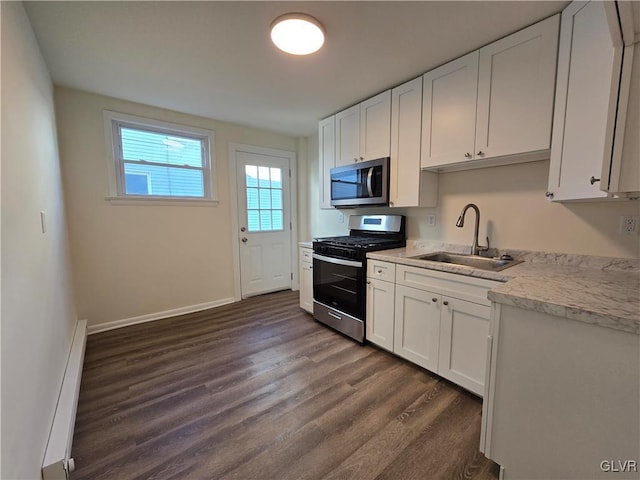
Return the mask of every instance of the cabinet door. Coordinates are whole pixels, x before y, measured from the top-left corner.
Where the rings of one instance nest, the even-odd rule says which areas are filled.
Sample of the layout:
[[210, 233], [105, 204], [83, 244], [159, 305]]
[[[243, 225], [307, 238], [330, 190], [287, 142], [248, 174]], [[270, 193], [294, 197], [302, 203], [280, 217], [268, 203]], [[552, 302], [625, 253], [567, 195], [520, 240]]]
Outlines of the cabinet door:
[[395, 308], [394, 353], [408, 360], [434, 372], [438, 372], [438, 355], [440, 320], [440, 296], [429, 292], [400, 285], [396, 285]]
[[484, 395], [484, 386], [486, 359], [487, 338], [489, 331], [490, 307], [452, 298], [442, 297], [442, 311], [440, 329], [440, 339], [438, 373], [444, 377], [480, 396]]
[[391, 93], [391, 144], [390, 167], [390, 207], [436, 206], [437, 201], [437, 174], [420, 171], [422, 99], [422, 76], [393, 89]]
[[476, 117], [477, 83], [478, 77], [478, 50], [427, 73], [423, 77], [422, 147], [421, 158], [421, 168], [464, 162], [473, 158]]
[[372, 278], [367, 280], [367, 295], [366, 326], [366, 338], [373, 343], [390, 351], [393, 351], [394, 319], [394, 304], [395, 284]]
[[332, 208], [331, 203], [331, 192], [330, 169], [336, 166], [335, 161], [335, 151], [336, 145], [335, 140], [335, 116], [332, 116], [319, 122], [319, 180], [320, 208]]
[[549, 149], [551, 140], [558, 36], [559, 15], [556, 15], [480, 49], [478, 81], [477, 121], [475, 139], [475, 158], [494, 157], [519, 154]]
[[360, 159], [359, 149], [360, 121], [360, 105], [356, 105], [352, 107], [336, 114], [335, 117], [335, 140], [336, 138], [335, 162], [336, 166], [341, 166], [356, 162]]
[[592, 1], [588, 2], [573, 2], [562, 13], [558, 66], [555, 113], [549, 179], [549, 190], [553, 195], [553, 200], [575, 200], [607, 197], [606, 193], [600, 190], [599, 182], [590, 182], [591, 177], [600, 178], [603, 163], [610, 164], [622, 54], [622, 43], [614, 43], [605, 8], [605, 2]]
[[360, 103], [360, 137], [359, 160], [371, 160], [390, 156], [390, 133], [391, 111], [391, 89], [382, 93]]
[[299, 250], [299, 265], [300, 293], [299, 291], [300, 299], [300, 307], [304, 310], [310, 313], [313, 313], [313, 286], [312, 263], [312, 248], [300, 247]]

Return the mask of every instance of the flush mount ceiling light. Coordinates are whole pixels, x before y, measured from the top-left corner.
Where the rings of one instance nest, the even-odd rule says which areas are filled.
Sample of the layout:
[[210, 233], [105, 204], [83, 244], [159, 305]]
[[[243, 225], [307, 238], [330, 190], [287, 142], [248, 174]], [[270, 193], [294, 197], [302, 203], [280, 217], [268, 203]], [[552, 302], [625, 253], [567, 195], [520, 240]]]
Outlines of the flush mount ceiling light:
[[300, 13], [289, 13], [280, 16], [273, 21], [271, 25], [271, 38], [274, 44], [282, 51], [295, 55], [307, 55], [318, 51], [322, 46], [324, 42], [324, 30], [319, 21], [308, 15]]

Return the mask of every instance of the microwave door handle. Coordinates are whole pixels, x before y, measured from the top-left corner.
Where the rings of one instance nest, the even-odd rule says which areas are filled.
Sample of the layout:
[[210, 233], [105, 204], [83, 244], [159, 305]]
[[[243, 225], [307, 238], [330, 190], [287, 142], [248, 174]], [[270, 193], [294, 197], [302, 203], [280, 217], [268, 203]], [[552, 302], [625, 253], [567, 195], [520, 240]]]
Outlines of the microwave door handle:
[[367, 177], [367, 188], [369, 196], [370, 199], [374, 196], [373, 192], [372, 181], [374, 171], [374, 167], [370, 167], [369, 170]]

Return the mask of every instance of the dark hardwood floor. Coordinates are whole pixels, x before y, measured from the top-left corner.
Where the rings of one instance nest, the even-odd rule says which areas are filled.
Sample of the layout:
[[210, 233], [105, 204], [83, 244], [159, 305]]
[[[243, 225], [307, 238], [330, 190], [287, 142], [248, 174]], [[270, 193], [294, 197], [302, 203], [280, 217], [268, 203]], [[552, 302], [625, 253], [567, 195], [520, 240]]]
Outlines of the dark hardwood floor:
[[253, 298], [211, 310], [92, 335], [88, 339], [72, 453], [77, 467], [71, 479], [390, 479], [497, 479], [497, 466], [478, 452], [481, 417], [481, 399], [436, 376], [373, 346], [362, 346], [317, 323], [298, 307], [298, 292], [287, 291]]

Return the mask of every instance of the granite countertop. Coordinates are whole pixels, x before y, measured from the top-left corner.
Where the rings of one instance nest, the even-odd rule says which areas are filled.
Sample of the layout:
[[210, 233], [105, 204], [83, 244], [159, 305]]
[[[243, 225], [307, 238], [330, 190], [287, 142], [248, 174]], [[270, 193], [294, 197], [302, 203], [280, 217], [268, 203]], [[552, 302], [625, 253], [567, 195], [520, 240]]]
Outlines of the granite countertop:
[[312, 248], [312, 241], [302, 241], [298, 242], [299, 247], [308, 248]]
[[492, 272], [469, 267], [414, 259], [410, 257], [441, 251], [456, 253], [469, 253], [469, 247], [419, 242], [408, 242], [407, 247], [368, 253], [367, 258], [498, 281], [502, 283], [488, 292], [488, 298], [495, 302], [633, 333], [640, 335], [640, 261], [632, 259], [621, 259], [510, 250], [505, 252], [524, 262], [498, 272]]

